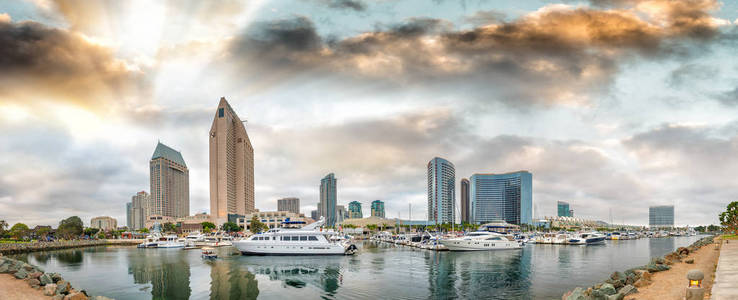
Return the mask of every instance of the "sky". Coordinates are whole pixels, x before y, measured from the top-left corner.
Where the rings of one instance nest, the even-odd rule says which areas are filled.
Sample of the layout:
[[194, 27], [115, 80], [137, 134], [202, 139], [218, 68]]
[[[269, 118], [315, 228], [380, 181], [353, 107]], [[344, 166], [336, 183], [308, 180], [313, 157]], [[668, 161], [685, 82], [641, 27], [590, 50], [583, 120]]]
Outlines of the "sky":
[[265, 211], [276, 210], [277, 198], [300, 197], [303, 214], [317, 207], [320, 179], [330, 172], [338, 178], [338, 205], [360, 201], [367, 216], [371, 200], [385, 200], [386, 216], [421, 220], [427, 217], [427, 163], [436, 156], [446, 158], [456, 166], [457, 202], [459, 181], [476, 173], [503, 173], [528, 169], [533, 175], [534, 217], [556, 215], [556, 201], [568, 201], [577, 217], [647, 226], [649, 205], [675, 205], [676, 225], [718, 224], [718, 213], [738, 197], [738, 62], [738, 2], [710, 0], [421, 1], [367, 0], [202, 1], [188, 0], [152, 1], [0, 0], [0, 219], [32, 225], [57, 225], [61, 219], [77, 214], [87, 225], [92, 217], [108, 215], [125, 224], [125, 205], [137, 191], [149, 190], [148, 164], [158, 140], [182, 152], [190, 171], [190, 213], [209, 211], [208, 132], [220, 97], [226, 97], [245, 125], [254, 148], [256, 208]]

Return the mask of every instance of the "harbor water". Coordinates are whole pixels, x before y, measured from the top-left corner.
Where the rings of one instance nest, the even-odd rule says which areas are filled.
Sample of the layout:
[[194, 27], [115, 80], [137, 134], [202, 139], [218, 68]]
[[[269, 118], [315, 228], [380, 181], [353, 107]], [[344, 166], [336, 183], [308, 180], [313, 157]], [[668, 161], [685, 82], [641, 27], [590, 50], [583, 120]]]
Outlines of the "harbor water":
[[602, 281], [614, 271], [619, 271], [646, 264], [651, 257], [661, 256], [681, 246], [687, 246], [702, 236], [607, 241], [604, 245], [577, 246], [557, 245], [526, 245], [522, 250], [511, 250], [468, 252], [439, 252], [367, 241], [358, 243], [359, 253], [353, 256], [299, 257], [230, 255], [236, 248], [217, 248], [220, 258], [213, 260], [202, 260], [199, 250], [165, 249], [142, 249], [126, 246], [106, 246], [32, 253], [14, 256], [51, 272], [58, 272], [75, 286], [85, 290], [92, 295], [103, 295], [120, 300], [131, 299], [422, 299], [560, 299], [561, 295], [577, 286], [588, 286]]

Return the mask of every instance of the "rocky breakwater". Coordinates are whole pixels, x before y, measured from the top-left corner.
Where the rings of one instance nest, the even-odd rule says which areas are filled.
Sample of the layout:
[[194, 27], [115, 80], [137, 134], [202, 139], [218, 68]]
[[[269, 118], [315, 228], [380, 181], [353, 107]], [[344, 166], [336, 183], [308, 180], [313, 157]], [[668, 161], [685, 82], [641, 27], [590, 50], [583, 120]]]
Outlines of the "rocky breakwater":
[[562, 300], [621, 300], [626, 296], [631, 294], [638, 293], [638, 289], [650, 285], [652, 282], [651, 274], [669, 270], [672, 264], [679, 262], [691, 263], [690, 259], [686, 259], [688, 254], [706, 245], [712, 244], [714, 236], [710, 236], [699, 240], [687, 247], [680, 247], [677, 250], [659, 258], [654, 258], [646, 265], [630, 269], [623, 272], [614, 272], [608, 279], [603, 282], [587, 288], [578, 287], [562, 296]]
[[136, 245], [141, 243], [141, 240], [131, 240], [122, 239], [118, 240], [69, 240], [49, 242], [12, 243], [0, 243], [0, 254], [15, 254], [39, 251], [45, 251], [63, 249], [85, 247], [111, 245]]
[[64, 280], [60, 274], [56, 273], [46, 273], [40, 268], [18, 260], [0, 256], [0, 274], [9, 274], [14, 276], [19, 282], [23, 282], [31, 288], [44, 291], [44, 295], [51, 297], [54, 300], [86, 300], [90, 299], [99, 300], [113, 300], [109, 298], [101, 296], [92, 298], [83, 290], [76, 290], [68, 281]]

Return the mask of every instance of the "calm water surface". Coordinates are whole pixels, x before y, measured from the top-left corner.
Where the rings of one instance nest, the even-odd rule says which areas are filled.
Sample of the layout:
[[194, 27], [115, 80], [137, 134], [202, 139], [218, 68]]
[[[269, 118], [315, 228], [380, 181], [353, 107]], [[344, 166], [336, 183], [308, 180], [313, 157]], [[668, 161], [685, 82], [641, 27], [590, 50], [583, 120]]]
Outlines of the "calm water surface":
[[40, 252], [17, 256], [50, 272], [59, 272], [75, 286], [86, 290], [93, 295], [103, 295], [117, 299], [268, 299], [438, 299], [460, 298], [465, 299], [559, 299], [563, 293], [577, 286], [591, 285], [604, 279], [615, 270], [623, 270], [647, 263], [651, 257], [661, 256], [677, 247], [689, 245], [701, 237], [688, 237], [611, 241], [601, 246], [528, 245], [521, 250], [512, 250], [476, 252], [438, 252], [369, 242], [359, 243], [360, 253], [354, 256], [310, 257], [265, 257], [229, 255], [235, 248], [218, 248], [221, 258], [214, 261], [203, 261], [198, 250], [156, 249], [142, 249], [114, 246]]

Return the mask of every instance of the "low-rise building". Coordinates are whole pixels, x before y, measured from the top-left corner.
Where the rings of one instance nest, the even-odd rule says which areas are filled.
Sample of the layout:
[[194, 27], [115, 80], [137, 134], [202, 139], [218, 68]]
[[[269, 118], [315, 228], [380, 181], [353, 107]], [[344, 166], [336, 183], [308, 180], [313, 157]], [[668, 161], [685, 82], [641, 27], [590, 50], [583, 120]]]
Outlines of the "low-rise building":
[[257, 212], [251, 213], [237, 220], [237, 224], [246, 230], [250, 230], [251, 219], [255, 216], [263, 223], [267, 225], [269, 229], [282, 227], [283, 222], [290, 221], [290, 226], [300, 228], [315, 221], [310, 218], [306, 218], [304, 214], [297, 214], [285, 211], [265, 211], [263, 212]]
[[91, 223], [90, 227], [99, 229], [105, 231], [113, 230], [117, 228], [117, 220], [111, 217], [107, 216], [99, 216], [101, 217], [96, 217], [91, 219]]

